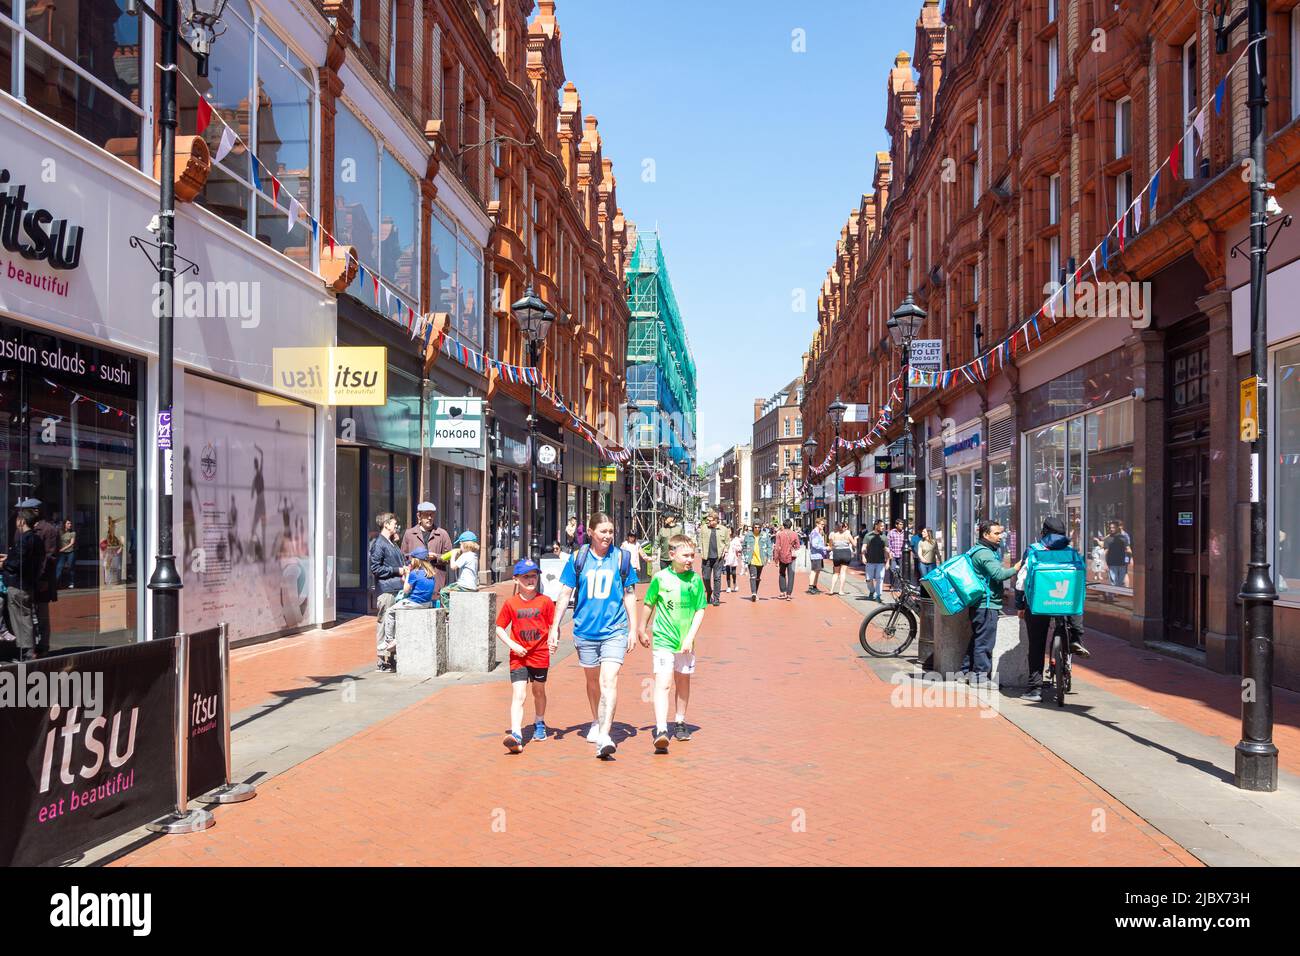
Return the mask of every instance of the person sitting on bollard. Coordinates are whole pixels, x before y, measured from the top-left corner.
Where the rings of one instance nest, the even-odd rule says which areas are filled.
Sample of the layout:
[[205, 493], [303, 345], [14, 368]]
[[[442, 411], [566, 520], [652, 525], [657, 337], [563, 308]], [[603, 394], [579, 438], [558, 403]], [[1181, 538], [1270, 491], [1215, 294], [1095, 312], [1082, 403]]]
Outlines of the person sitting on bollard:
[[449, 609], [452, 593], [456, 591], [478, 591], [478, 582], [479, 546], [477, 536], [474, 532], [464, 531], [456, 540], [456, 547], [442, 556], [455, 576], [455, 581], [442, 589], [439, 594], [440, 606]]
[[384, 643], [380, 651], [381, 662], [386, 661], [387, 666], [381, 666], [379, 670], [396, 671], [396, 660], [395, 611], [406, 608], [433, 608], [436, 583], [436, 573], [427, 549], [416, 548], [409, 557], [409, 562], [402, 570], [403, 586], [399, 596], [385, 612], [382, 621]]

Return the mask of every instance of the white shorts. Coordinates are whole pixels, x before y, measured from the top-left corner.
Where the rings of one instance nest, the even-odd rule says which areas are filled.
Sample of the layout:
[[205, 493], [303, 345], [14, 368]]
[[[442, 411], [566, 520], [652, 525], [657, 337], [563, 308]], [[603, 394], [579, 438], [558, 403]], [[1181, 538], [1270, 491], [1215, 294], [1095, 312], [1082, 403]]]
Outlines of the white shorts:
[[693, 674], [695, 668], [696, 658], [694, 652], [676, 652], [656, 647], [653, 651], [653, 671], [657, 674], [670, 671], [688, 675]]

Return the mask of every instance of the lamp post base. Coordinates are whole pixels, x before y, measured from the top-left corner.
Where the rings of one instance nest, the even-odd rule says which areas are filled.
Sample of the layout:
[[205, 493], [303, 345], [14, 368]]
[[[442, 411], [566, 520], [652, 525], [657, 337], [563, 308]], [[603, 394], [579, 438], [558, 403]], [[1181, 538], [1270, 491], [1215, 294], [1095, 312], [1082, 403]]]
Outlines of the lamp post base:
[[1278, 788], [1278, 749], [1271, 743], [1250, 743], [1242, 741], [1235, 747], [1235, 762], [1234, 783], [1237, 788], [1249, 791], [1262, 792], [1275, 792]]

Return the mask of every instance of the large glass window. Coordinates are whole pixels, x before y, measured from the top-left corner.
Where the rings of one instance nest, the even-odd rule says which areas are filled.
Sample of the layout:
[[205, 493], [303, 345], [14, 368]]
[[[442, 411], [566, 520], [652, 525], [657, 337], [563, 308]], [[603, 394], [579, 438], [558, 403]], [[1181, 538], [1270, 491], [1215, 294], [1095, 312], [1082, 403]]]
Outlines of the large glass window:
[[1073, 546], [1080, 550], [1087, 562], [1091, 596], [1113, 602], [1117, 595], [1132, 594], [1136, 528], [1132, 525], [1133, 402], [1124, 401], [1025, 433], [1024, 445], [1027, 492], [1025, 542], [1036, 540], [1044, 519], [1052, 515], [1064, 521]]
[[449, 313], [455, 336], [470, 344], [479, 345], [483, 343], [484, 296], [483, 292], [484, 272], [482, 252], [470, 235], [458, 227], [454, 219], [435, 205], [431, 228], [430, 287], [435, 298], [432, 309]]
[[1275, 530], [1276, 589], [1289, 601], [1300, 599], [1300, 551], [1296, 548], [1300, 539], [1300, 496], [1293, 492], [1300, 484], [1300, 343], [1277, 351], [1274, 378], [1276, 394], [1277, 465], [1273, 498], [1277, 503]]
[[[415, 178], [379, 142], [366, 125], [345, 105], [339, 104], [336, 116], [335, 139], [335, 235], [341, 243], [353, 245], [367, 274], [364, 284], [359, 273], [348, 292], [381, 313], [397, 316], [407, 307], [419, 310], [418, 273], [419, 194]], [[385, 280], [377, 295], [371, 275], [378, 275]], [[384, 285], [398, 296], [390, 301]]]
[[[145, 116], [141, 101], [142, 40], [140, 16], [125, 13], [126, 0], [77, 0], [56, 4], [38, 0], [0, 0], [0, 89], [26, 100], [28, 105], [137, 167], [140, 161], [140, 144]], [[24, 45], [25, 69], [16, 73], [14, 59], [20, 42]]]
[[[314, 267], [314, 250], [305, 216], [300, 215], [292, 233], [287, 226], [291, 196], [307, 215], [315, 215], [315, 196], [312, 169], [316, 136], [314, 125], [316, 90], [314, 73], [246, 0], [230, 0], [222, 16], [222, 34], [212, 45], [208, 77], [199, 77], [196, 59], [183, 42], [177, 59], [184, 79], [177, 84], [182, 132], [197, 130], [198, 89], [216, 114], [203, 135], [214, 161], [208, 181], [196, 201], [232, 224], [258, 237], [261, 241], [309, 267]], [[226, 128], [233, 130], [242, 140], [217, 162]], [[255, 188], [249, 149], [259, 158], [260, 191]], [[277, 192], [271, 176], [281, 184]]]

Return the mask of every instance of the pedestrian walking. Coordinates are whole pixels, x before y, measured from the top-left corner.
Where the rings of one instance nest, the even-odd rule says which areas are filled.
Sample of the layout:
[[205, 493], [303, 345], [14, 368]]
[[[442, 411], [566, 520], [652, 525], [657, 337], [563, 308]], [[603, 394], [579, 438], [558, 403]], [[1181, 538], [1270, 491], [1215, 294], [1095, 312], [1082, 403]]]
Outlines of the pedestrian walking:
[[663, 525], [657, 535], [655, 551], [659, 561], [660, 570], [670, 564], [671, 538], [680, 532], [676, 516], [671, 514], [665, 517]]
[[432, 556], [432, 562], [437, 578], [437, 590], [440, 591], [445, 586], [448, 566], [443, 557], [453, 546], [450, 534], [439, 525], [436, 506], [432, 502], [424, 501], [417, 505], [416, 524], [409, 528], [402, 537], [400, 549], [403, 555], [409, 556], [413, 551], [422, 548]]
[[830, 554], [825, 535], [826, 517], [818, 516], [815, 521], [808, 540], [810, 563], [810, 583], [807, 593], [814, 594], [821, 593], [818, 584], [824, 561]]
[[960, 667], [959, 679], [967, 679], [976, 684], [991, 680], [992, 652], [996, 642], [998, 620], [1002, 607], [1005, 581], [1015, 577], [1024, 563], [1024, 556], [1012, 567], [1003, 567], [1001, 560], [1002, 543], [1005, 529], [999, 522], [983, 519], [977, 526], [979, 540], [968, 553], [975, 570], [985, 582], [984, 594], [969, 610], [971, 637]]
[[576, 516], [570, 515], [566, 524], [563, 535], [563, 553], [572, 553], [579, 545], [577, 540], [578, 522]]
[[45, 656], [49, 650], [49, 632], [42, 630], [38, 621], [37, 592], [44, 573], [45, 553], [44, 544], [33, 528], [37, 520], [35, 511], [30, 508], [18, 508], [14, 523], [15, 533], [9, 549], [4, 555], [0, 555], [0, 572], [6, 588], [6, 612], [8, 629], [17, 639], [20, 662], [35, 660]]
[[382, 642], [377, 650], [382, 663], [386, 661], [386, 666], [377, 666], [379, 670], [396, 671], [396, 611], [408, 608], [433, 608], [436, 595], [436, 577], [430, 554], [425, 549], [419, 548], [412, 552], [400, 571], [402, 586], [381, 617]]
[[707, 602], [714, 606], [721, 606], [720, 596], [727, 551], [730, 546], [730, 532], [720, 525], [717, 513], [711, 512], [706, 516], [705, 525], [699, 532], [698, 549], [701, 558], [702, 576]]
[[751, 594], [750, 598], [751, 602], [756, 602], [763, 569], [772, 559], [772, 543], [761, 527], [756, 525], [746, 533], [742, 545], [742, 554], [748, 569]]
[[511, 729], [502, 742], [510, 753], [518, 753], [524, 748], [521, 727], [527, 690], [531, 686], [535, 712], [532, 741], [546, 740], [545, 714], [547, 703], [546, 686], [551, 654], [558, 648], [558, 635], [553, 629], [555, 618], [555, 603], [539, 591], [539, 566], [529, 558], [522, 558], [514, 565], [513, 574], [516, 592], [504, 601], [496, 619], [496, 635], [509, 649], [509, 672], [512, 693], [510, 711]]
[[891, 588], [896, 591], [900, 591], [901, 577], [901, 560], [906, 542], [906, 535], [904, 531], [904, 522], [901, 518], [895, 520], [894, 526], [889, 530], [887, 537], [887, 544], [890, 557], [889, 562]]
[[59, 536], [59, 545], [56, 570], [56, 579], [59, 584], [69, 589], [75, 588], [75, 552], [77, 537], [73, 521], [66, 518], [63, 524], [63, 529]]
[[403, 587], [402, 569], [406, 565], [397, 543], [400, 524], [395, 514], [386, 512], [375, 517], [380, 533], [369, 543], [368, 562], [375, 589], [378, 593], [376, 603], [376, 626], [377, 670], [388, 671], [392, 669], [391, 656], [387, 651], [383, 625], [387, 612], [398, 597]]
[[795, 579], [794, 565], [800, 544], [798, 534], [793, 529], [793, 520], [786, 518], [782, 527], [776, 534], [773, 550], [773, 555], [778, 564], [779, 572], [779, 589], [781, 599], [788, 601], [792, 598]]
[[57, 574], [59, 543], [59, 531], [44, 513], [42, 500], [34, 498], [19, 500], [18, 507], [30, 509], [36, 518], [30, 528], [42, 542], [45, 555], [35, 595], [37, 620], [46, 647], [52, 638], [52, 629], [49, 604], [58, 600], [58, 578]]
[[[1028, 640], [1028, 662], [1029, 676], [1027, 688], [1021, 699], [1031, 702], [1040, 702], [1049, 627], [1053, 616], [1033, 613], [1026, 600], [1029, 570], [1027, 561], [1023, 563], [1015, 581], [1015, 601], [1019, 616], [1025, 621]], [[1044, 520], [1038, 546], [1047, 552], [1074, 551], [1065, 532], [1065, 523], [1057, 516], [1048, 516]], [[1089, 657], [1090, 653], [1082, 643], [1082, 615], [1061, 615], [1059, 620], [1069, 642], [1071, 653], [1083, 657]], [[1079, 565], [1083, 565], [1083, 557], [1074, 552]]]
[[830, 593], [835, 595], [838, 583], [839, 593], [843, 594], [845, 589], [848, 568], [852, 562], [856, 546], [855, 540], [849, 529], [847, 522], [841, 522], [836, 530], [830, 536], [831, 551], [834, 568]]
[[1122, 521], [1112, 519], [1108, 526], [1108, 533], [1104, 541], [1105, 559], [1109, 575], [1109, 583], [1115, 586], [1123, 587], [1127, 585], [1128, 567], [1132, 560], [1131, 537], [1124, 529]]
[[729, 531], [730, 542], [726, 550], [724, 568], [726, 586], [725, 590], [733, 593], [737, 591], [737, 570], [740, 563], [740, 558], [743, 541], [739, 528], [734, 528]]
[[927, 527], [922, 529], [920, 536], [915, 547], [915, 552], [921, 577], [935, 569], [939, 560], [938, 547], [931, 529]]
[[708, 601], [703, 580], [694, 571], [695, 545], [687, 535], [676, 535], [672, 541], [672, 564], [654, 575], [647, 590], [638, 633], [641, 644], [646, 647], [653, 646], [652, 661], [654, 676], [653, 702], [656, 728], [653, 742], [656, 752], [666, 753], [669, 746], [668, 716], [670, 695], [675, 692], [676, 701], [674, 737], [681, 742], [692, 738], [685, 722], [690, 693], [690, 679], [696, 667], [695, 643]]
[[613, 548], [614, 522], [607, 514], [599, 513], [593, 517], [588, 526], [592, 540], [568, 558], [560, 578], [561, 589], [550, 634], [552, 646], [558, 641], [558, 629], [571, 598], [575, 597], [573, 621], [574, 644], [586, 677], [587, 694], [593, 717], [586, 739], [597, 745], [597, 757], [612, 757], [617, 748], [610, 735], [617, 698], [617, 678], [628, 649], [630, 628], [636, 619], [635, 586], [639, 581], [626, 550]]
[[646, 556], [639, 543], [637, 532], [631, 530], [626, 536], [625, 540], [620, 547], [628, 553], [633, 568], [639, 577], [644, 575], [643, 569]]
[[883, 584], [885, 568], [888, 558], [888, 548], [884, 530], [884, 521], [877, 519], [863, 541], [861, 547], [861, 555], [864, 565], [867, 597], [876, 601], [883, 601]]

